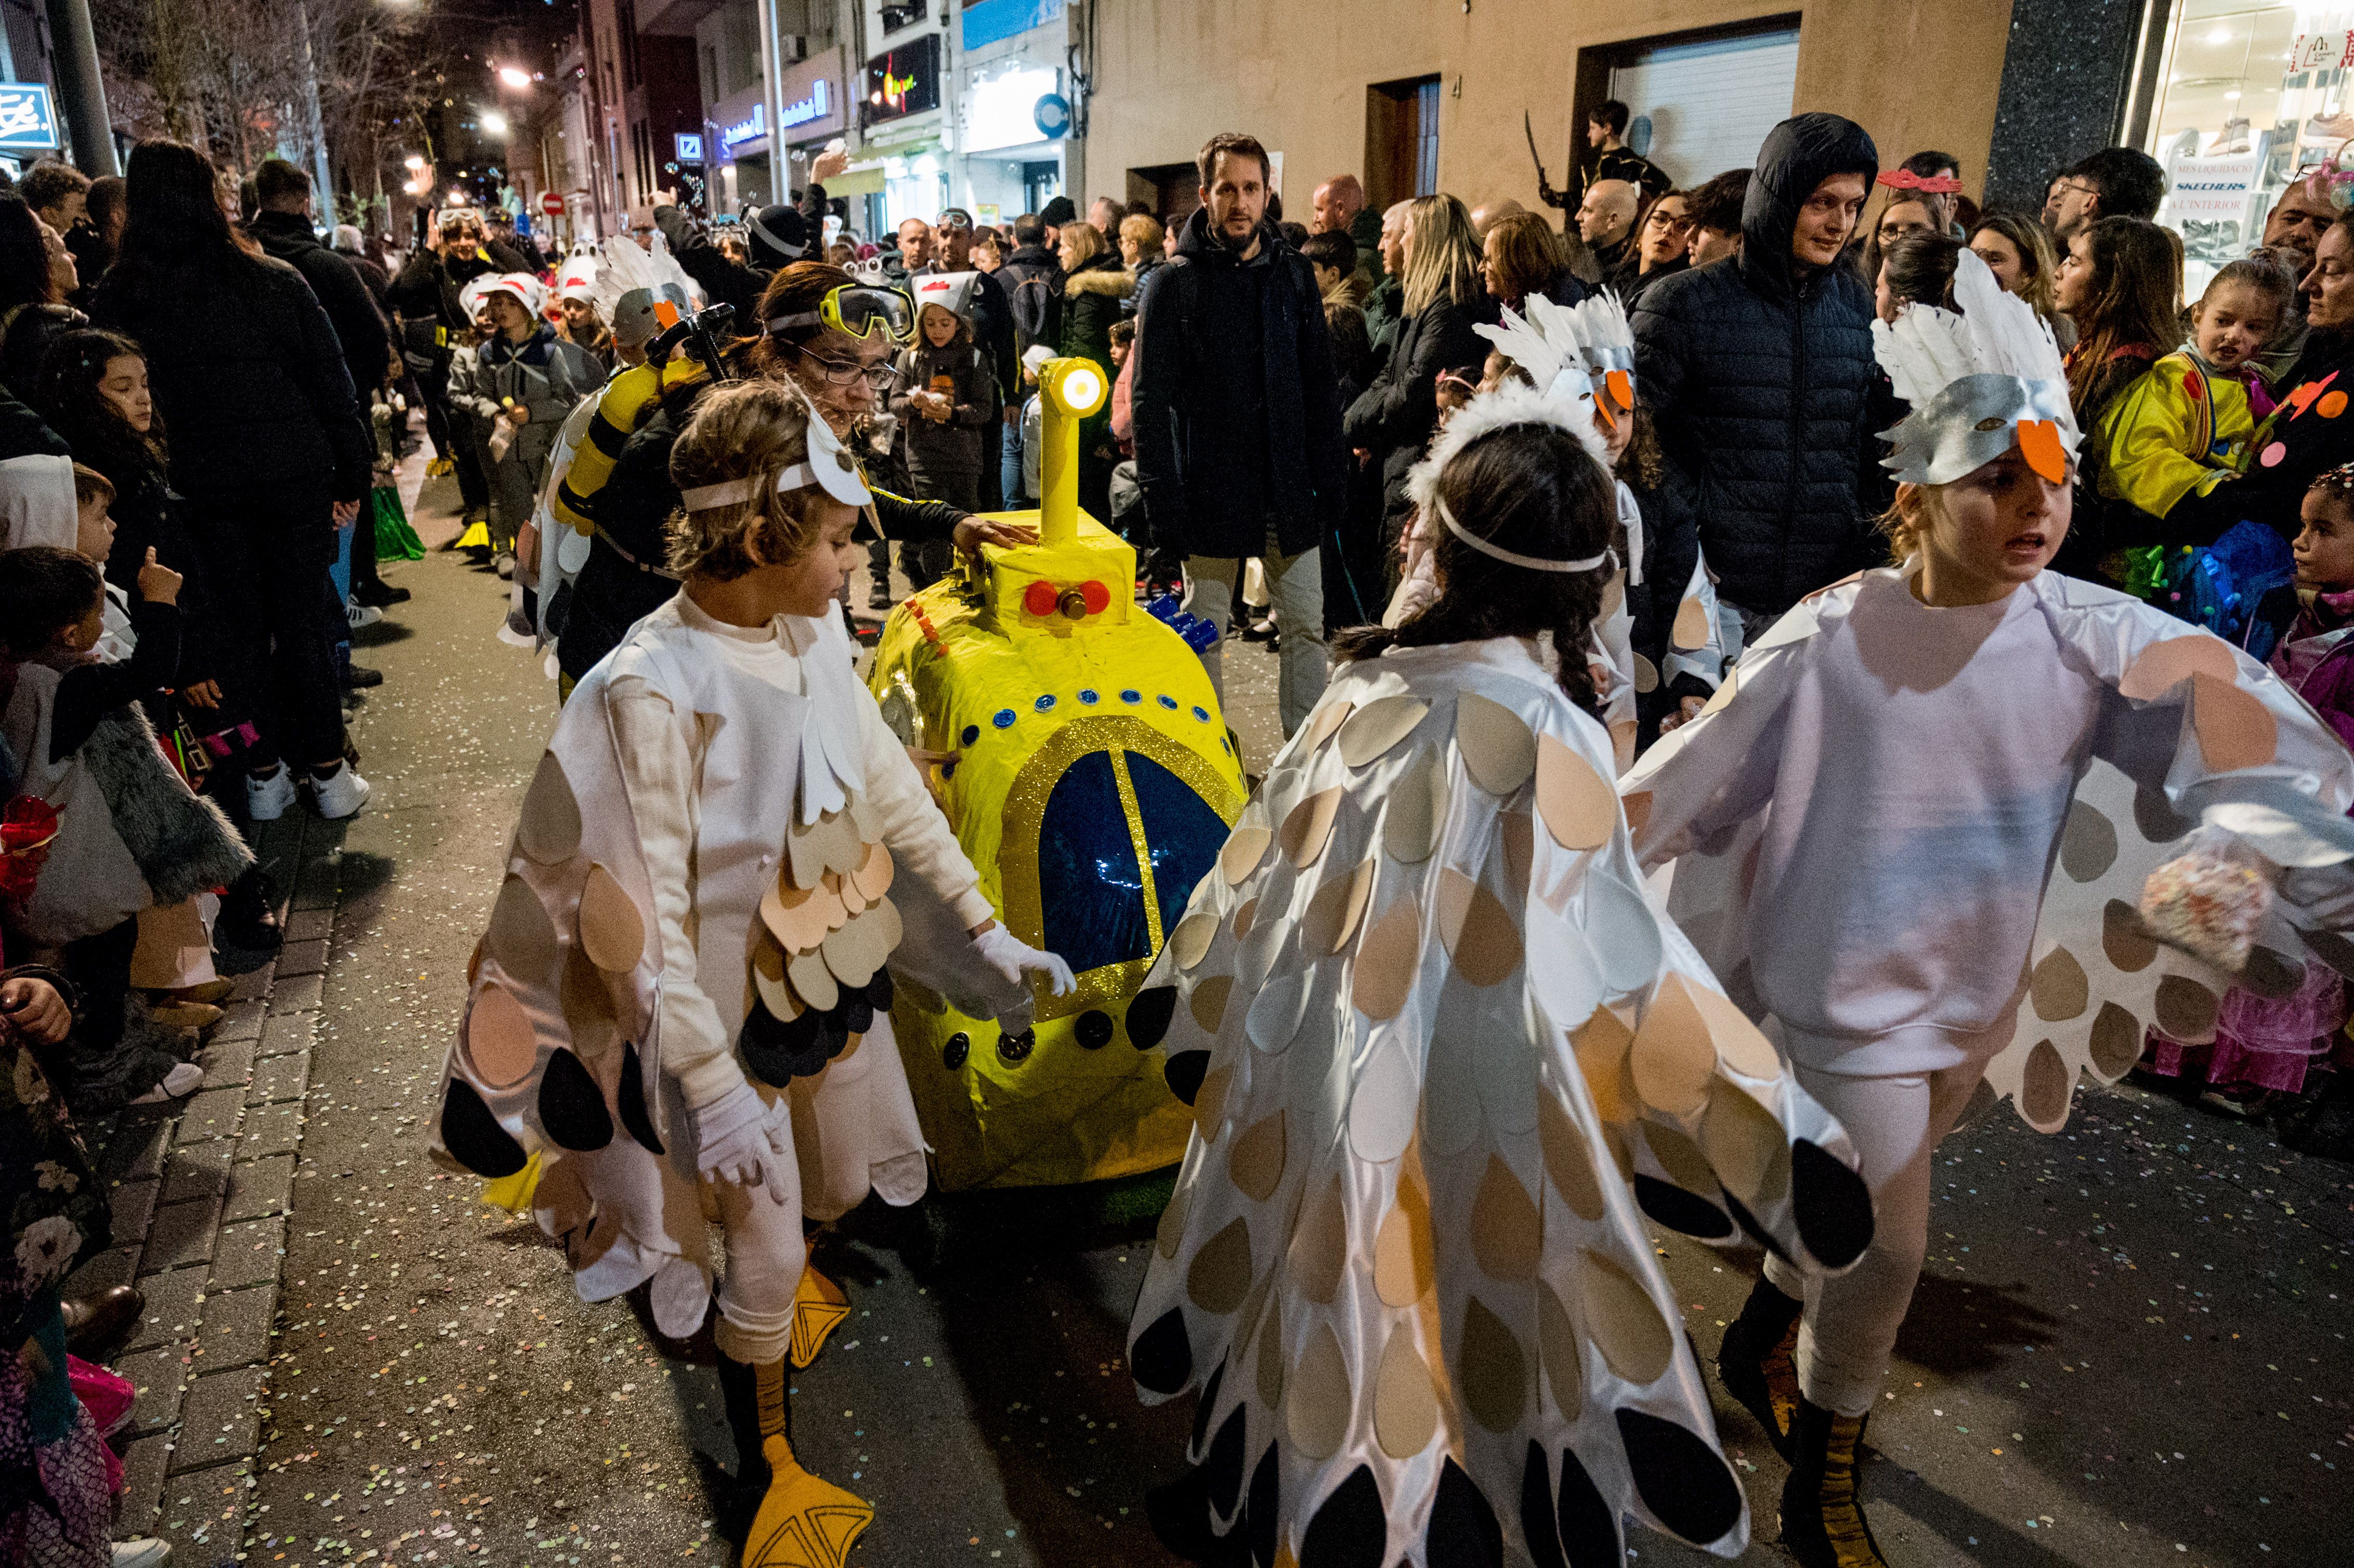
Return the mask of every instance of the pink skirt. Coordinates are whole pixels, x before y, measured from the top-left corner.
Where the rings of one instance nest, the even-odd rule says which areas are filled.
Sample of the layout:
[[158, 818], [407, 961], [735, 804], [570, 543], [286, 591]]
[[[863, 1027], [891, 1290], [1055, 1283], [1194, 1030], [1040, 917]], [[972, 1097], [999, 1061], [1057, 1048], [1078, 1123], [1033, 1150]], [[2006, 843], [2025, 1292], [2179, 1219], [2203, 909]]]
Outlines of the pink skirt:
[[2219, 1013], [2216, 1038], [2211, 1045], [2186, 1045], [2153, 1028], [2147, 1033], [2147, 1065], [2162, 1075], [2181, 1076], [2201, 1071], [2210, 1086], [2246, 1086], [2290, 1094], [2301, 1093], [2309, 1064], [2330, 1050], [2335, 1034], [2347, 1020], [2347, 1006], [2340, 975], [2324, 964], [2307, 963], [2300, 989], [2288, 998], [2271, 1001], [2235, 986], [2226, 993]]

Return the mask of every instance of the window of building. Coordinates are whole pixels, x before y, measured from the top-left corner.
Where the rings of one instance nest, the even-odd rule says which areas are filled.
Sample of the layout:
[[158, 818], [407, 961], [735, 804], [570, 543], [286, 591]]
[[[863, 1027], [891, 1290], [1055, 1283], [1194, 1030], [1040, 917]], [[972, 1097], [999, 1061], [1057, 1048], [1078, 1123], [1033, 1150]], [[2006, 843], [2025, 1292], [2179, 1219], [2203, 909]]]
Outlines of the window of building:
[[1729, 170], [1752, 167], [1766, 133], [1792, 112], [1798, 48], [1797, 17], [1781, 17], [1726, 29], [1649, 38], [1581, 53], [1570, 156], [1582, 166], [1594, 157], [1585, 139], [1585, 112], [1606, 99], [1626, 103], [1630, 118], [1624, 138], [1630, 148], [1653, 162], [1681, 188], [1690, 188]]
[[887, 34], [923, 21], [928, 14], [928, 0], [887, 0], [879, 10], [884, 32]]
[[2260, 239], [2266, 214], [2290, 182], [2329, 163], [2354, 164], [2347, 144], [2354, 136], [2354, 4], [2293, 5], [2269, 0], [2188, 0], [2167, 16], [2143, 147], [2167, 169], [2169, 191], [2157, 218], [2182, 235], [2186, 258], [2186, 291], [2194, 299], [2221, 263], [2243, 254]]
[[1400, 200], [1437, 193], [1441, 78], [1429, 76], [1370, 85], [1366, 96], [1366, 185], [1370, 205], [1378, 211]]
[[642, 79], [642, 69], [633, 0], [617, 0], [615, 8], [618, 35], [620, 38], [624, 85], [631, 87], [638, 86]]

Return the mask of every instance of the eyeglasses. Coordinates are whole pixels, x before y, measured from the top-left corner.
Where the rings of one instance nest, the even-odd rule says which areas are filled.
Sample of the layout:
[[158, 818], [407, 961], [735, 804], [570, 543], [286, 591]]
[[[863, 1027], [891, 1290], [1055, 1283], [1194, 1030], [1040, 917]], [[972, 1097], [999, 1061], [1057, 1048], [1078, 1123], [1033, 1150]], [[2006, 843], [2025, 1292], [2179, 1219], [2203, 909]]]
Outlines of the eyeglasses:
[[896, 368], [889, 361], [879, 361], [870, 365], [854, 361], [839, 360], [818, 355], [800, 344], [789, 344], [792, 349], [816, 366], [823, 378], [830, 385], [847, 387], [863, 378], [873, 391], [886, 391], [897, 378]]
[[1677, 229], [1690, 228], [1693, 221], [1690, 216], [1658, 210], [1654, 210], [1646, 220], [1648, 224]]
[[2063, 179], [2057, 183], [2050, 195], [2054, 197], [2062, 193], [2072, 192], [2081, 195], [2098, 196], [2098, 187], [2082, 180]]

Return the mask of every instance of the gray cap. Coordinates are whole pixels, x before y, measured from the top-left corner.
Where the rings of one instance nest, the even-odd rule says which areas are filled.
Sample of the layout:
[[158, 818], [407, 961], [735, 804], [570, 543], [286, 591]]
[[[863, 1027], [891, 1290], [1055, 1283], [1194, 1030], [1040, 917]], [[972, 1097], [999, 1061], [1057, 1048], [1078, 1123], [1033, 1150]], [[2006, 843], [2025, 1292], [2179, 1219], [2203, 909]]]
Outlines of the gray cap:
[[667, 300], [684, 315], [689, 305], [684, 291], [675, 283], [663, 283], [658, 291], [640, 287], [624, 291], [615, 305], [611, 331], [618, 344], [633, 348], [649, 342], [663, 329], [655, 313], [658, 300]]

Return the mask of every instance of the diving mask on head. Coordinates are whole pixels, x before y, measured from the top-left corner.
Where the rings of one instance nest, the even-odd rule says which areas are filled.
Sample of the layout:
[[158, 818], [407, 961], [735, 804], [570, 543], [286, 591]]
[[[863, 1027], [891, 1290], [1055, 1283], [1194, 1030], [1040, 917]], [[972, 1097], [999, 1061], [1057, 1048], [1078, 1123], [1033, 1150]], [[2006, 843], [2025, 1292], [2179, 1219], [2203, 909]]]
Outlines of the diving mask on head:
[[814, 324], [832, 329], [863, 342], [880, 337], [901, 345], [912, 342], [915, 330], [915, 310], [908, 297], [899, 290], [862, 283], [842, 285], [826, 293], [817, 310], [772, 318], [765, 323], [771, 335]]

